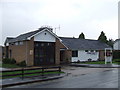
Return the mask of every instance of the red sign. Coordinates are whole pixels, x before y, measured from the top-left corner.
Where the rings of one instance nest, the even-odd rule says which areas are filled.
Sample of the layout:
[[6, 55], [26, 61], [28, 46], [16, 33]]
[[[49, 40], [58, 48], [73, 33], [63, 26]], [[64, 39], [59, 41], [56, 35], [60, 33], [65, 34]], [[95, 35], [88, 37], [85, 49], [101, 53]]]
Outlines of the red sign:
[[106, 52], [106, 56], [112, 56], [112, 52]]

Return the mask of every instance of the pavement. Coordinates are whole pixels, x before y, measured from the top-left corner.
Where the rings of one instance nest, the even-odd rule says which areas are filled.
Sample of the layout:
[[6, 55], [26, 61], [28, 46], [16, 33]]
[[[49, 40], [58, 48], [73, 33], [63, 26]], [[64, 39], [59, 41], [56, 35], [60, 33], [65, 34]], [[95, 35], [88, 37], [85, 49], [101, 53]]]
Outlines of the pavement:
[[120, 68], [120, 65], [114, 64], [82, 64], [72, 63], [74, 64], [70, 64], [70, 66], [83, 67], [96, 68]]
[[4, 88], [7, 87], [18, 85], [26, 84], [30, 83], [39, 82], [51, 80], [58, 79], [63, 77], [67, 74], [53, 74], [49, 75], [42, 76], [34, 77], [26, 77], [23, 79], [20, 77], [15, 78], [3, 79], [0, 80], [2, 83], [2, 85], [0, 87]]

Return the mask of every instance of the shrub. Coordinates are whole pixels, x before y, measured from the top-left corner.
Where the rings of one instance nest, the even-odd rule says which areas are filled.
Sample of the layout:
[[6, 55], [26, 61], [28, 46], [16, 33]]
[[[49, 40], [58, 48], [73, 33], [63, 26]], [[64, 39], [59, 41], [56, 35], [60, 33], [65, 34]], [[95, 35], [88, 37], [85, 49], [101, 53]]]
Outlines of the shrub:
[[16, 60], [15, 59], [11, 59], [10, 63], [13, 64], [17, 63], [16, 62]]
[[120, 51], [114, 51], [113, 54], [113, 59], [120, 59]]
[[77, 60], [77, 63], [80, 63], [80, 60]]
[[16, 62], [16, 60], [14, 59], [5, 58], [5, 60], [4, 58], [2, 62], [4, 63], [2, 64], [15, 64]]
[[120, 59], [113, 59], [113, 61], [118, 62], [120, 62]]
[[92, 61], [91, 57], [90, 59], [89, 57], [88, 61]]
[[12, 59], [6, 58], [2, 60], [3, 64], [10, 64], [11, 60]]
[[21, 62], [18, 64], [18, 65], [22, 67], [26, 66], [26, 64], [25, 60]]

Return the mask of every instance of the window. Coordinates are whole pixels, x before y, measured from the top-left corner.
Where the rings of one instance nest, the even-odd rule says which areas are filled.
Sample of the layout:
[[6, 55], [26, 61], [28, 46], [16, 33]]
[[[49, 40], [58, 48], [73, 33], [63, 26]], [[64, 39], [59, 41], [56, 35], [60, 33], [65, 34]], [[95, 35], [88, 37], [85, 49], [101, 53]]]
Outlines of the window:
[[48, 33], [43, 33], [46, 35]]
[[20, 43], [19, 41], [19, 45], [23, 45], [23, 44], [22, 40]]
[[15, 42], [15, 45], [18, 45], [18, 42]]
[[10, 45], [14, 45], [14, 43], [10, 43]]
[[94, 52], [94, 50], [91, 50], [91, 52]]
[[98, 52], [98, 50], [95, 51]]
[[72, 57], [78, 57], [78, 51], [76, 50], [77, 51], [72, 51]]
[[85, 50], [85, 52], [88, 52], [88, 50]]
[[44, 46], [44, 43], [41, 43], [41, 46]]
[[50, 46], [50, 43], [47, 43], [47, 46]]
[[37, 47], [40, 45], [37, 43], [34, 45]]

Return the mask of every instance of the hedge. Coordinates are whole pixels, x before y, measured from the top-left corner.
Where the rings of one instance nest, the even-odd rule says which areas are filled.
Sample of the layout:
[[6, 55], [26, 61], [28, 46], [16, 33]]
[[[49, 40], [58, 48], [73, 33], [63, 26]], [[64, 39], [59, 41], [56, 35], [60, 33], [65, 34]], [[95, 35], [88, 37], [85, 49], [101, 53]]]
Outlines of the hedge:
[[120, 59], [120, 51], [113, 51], [113, 59]]

